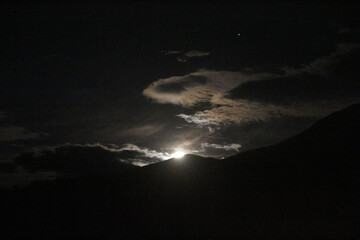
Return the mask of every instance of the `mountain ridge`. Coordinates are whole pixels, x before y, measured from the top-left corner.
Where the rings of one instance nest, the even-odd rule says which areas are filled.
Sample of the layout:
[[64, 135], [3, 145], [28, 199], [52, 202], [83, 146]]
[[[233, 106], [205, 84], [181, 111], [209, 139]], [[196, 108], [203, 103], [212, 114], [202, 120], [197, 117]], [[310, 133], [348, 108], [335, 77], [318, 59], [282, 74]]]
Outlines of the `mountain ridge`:
[[[141, 168], [115, 178], [94, 178], [60, 181], [55, 184], [45, 183], [41, 186], [35, 184], [26, 188], [8, 192], [0, 196], [3, 203], [0, 209], [3, 214], [0, 218], [1, 234], [8, 239], [30, 238], [37, 239], [76, 239], [89, 238], [93, 239], [116, 238], [149, 239], [204, 238], [209, 239], [232, 238], [255, 239], [285, 239], [304, 238], [339, 239], [354, 238], [360, 234], [358, 223], [360, 219], [359, 202], [360, 202], [358, 165], [359, 128], [354, 120], [358, 119], [360, 112], [359, 104], [330, 115], [295, 137], [275, 145], [242, 153], [223, 160], [218, 160], [189, 154], [182, 159], [173, 159]], [[329, 127], [337, 123], [339, 131]]]

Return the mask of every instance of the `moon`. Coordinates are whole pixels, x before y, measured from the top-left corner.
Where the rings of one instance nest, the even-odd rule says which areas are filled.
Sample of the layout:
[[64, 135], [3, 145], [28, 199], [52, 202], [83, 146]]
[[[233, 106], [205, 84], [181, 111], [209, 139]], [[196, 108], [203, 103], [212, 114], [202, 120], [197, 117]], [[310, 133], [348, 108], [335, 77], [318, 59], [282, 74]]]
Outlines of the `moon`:
[[172, 155], [173, 158], [179, 159], [183, 157], [186, 153], [182, 151], [176, 151], [178, 152], [174, 152]]

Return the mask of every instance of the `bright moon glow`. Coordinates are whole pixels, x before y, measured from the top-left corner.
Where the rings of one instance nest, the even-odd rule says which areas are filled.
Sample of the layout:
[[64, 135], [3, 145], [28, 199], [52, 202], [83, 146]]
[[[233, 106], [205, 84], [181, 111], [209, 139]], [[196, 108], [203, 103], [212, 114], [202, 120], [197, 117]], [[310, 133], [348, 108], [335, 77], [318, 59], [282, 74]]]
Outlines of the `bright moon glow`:
[[185, 152], [179, 151], [178, 151], [172, 154], [173, 159], [174, 158], [178, 158], [176, 159], [182, 158], [185, 154]]

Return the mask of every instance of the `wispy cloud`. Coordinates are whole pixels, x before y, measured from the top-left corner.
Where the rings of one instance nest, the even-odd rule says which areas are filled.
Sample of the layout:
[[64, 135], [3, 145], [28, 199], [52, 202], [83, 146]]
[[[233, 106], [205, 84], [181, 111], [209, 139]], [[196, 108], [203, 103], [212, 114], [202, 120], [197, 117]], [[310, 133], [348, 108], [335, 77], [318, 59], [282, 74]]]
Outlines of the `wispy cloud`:
[[[326, 75], [329, 68], [340, 61], [343, 57], [352, 52], [359, 49], [360, 45], [348, 43], [346, 44], [339, 44], [334, 52], [327, 56], [321, 57], [314, 60], [308, 64], [299, 68], [283, 67], [283, 73], [254, 72], [246, 69], [237, 72], [229, 71], [218, 71], [202, 69], [192, 73], [181, 76], [173, 76], [157, 80], [151, 84], [143, 91], [143, 95], [153, 100], [158, 103], [180, 105], [187, 108], [199, 107], [204, 109], [191, 114], [183, 114], [176, 115], [195, 127], [207, 127], [211, 133], [221, 126], [232, 124], [242, 124], [263, 121], [284, 116], [305, 117], [311, 117], [322, 116], [336, 110], [348, 104], [353, 100], [335, 99], [337, 100], [321, 99], [309, 102], [299, 97], [293, 101], [286, 104], [278, 104], [251, 100], [244, 98], [230, 98], [230, 92], [236, 88], [252, 82], [256, 83], [274, 79], [290, 79], [286, 84], [290, 85], [292, 84], [290, 76], [295, 76], [296, 79], [303, 77], [304, 73], [315, 75]], [[308, 90], [315, 94], [322, 89], [313, 88]], [[286, 99], [282, 101], [285, 103]]]
[[[126, 144], [126, 145], [122, 147], [118, 150], [116, 151], [125, 151], [125, 150], [138, 152], [139, 153], [145, 157], [155, 159], [153, 162], [157, 162], [163, 160], [165, 160], [169, 158], [170, 154], [166, 152], [160, 152], [146, 148], [139, 147], [133, 144]], [[149, 163], [151, 163], [150, 161]]]
[[302, 117], [314, 117], [326, 115], [339, 109], [344, 105], [340, 102], [325, 102], [309, 103], [303, 104], [299, 102], [299, 105], [295, 104], [287, 106], [283, 106], [271, 104], [264, 104], [262, 103], [244, 100], [229, 100], [227, 99], [223, 101], [229, 103], [226, 105], [220, 105], [207, 110], [198, 111], [191, 115], [182, 114], [176, 115], [184, 120], [188, 123], [200, 128], [209, 127], [213, 130], [218, 128], [221, 126], [225, 126], [231, 124], [242, 124], [266, 121], [274, 118], [278, 118], [283, 116]]
[[185, 52], [174, 50], [170, 50], [166, 51], [163, 51], [163, 53], [165, 56], [168, 55], [177, 55], [179, 56], [175, 59], [179, 62], [187, 62], [190, 58], [199, 57], [209, 56], [210, 54], [210, 52], [206, 52], [197, 50], [193, 50]]
[[163, 51], [163, 54], [166, 55], [174, 55], [182, 53], [180, 52], [182, 51], [172, 50], [166, 50], [168, 51]]
[[221, 145], [223, 144], [206, 143], [202, 143], [202, 148], [212, 148], [219, 149], [227, 151], [236, 151], [238, 152], [241, 147], [241, 145], [239, 144], [225, 144]]
[[156, 125], [149, 124], [137, 127], [136, 127], [121, 131], [119, 135], [124, 136], [150, 136], [160, 131], [165, 126], [161, 125]]
[[210, 52], [206, 52], [195, 50], [191, 51], [189, 51], [185, 53], [184, 52], [184, 56], [191, 58], [192, 57], [198, 57], [209, 56], [210, 54]]
[[161, 152], [144, 147], [140, 147], [133, 144], [127, 144], [120, 146], [113, 144], [103, 144], [99, 143], [87, 144], [75, 144], [67, 143], [63, 144], [50, 146], [36, 146], [29, 149], [25, 152], [20, 153], [5, 162], [0, 162], [0, 186], [8, 187], [13, 185], [24, 184], [37, 180], [52, 179], [60, 177], [73, 177], [85, 175], [102, 175], [117, 174], [154, 163], [163, 161], [171, 158], [170, 154], [166, 152]]
[[212, 103], [216, 104], [231, 90], [240, 84], [250, 81], [254, 81], [267, 78], [266, 77], [275, 76], [268, 73], [252, 74], [240, 72], [222, 71], [217, 71], [201, 69], [196, 72], [181, 76], [174, 76], [167, 78], [157, 80], [150, 85], [143, 91], [143, 95], [159, 103], [168, 103], [177, 105], [181, 105], [185, 107], [191, 107], [203, 103]]
[[[63, 151], [70, 149], [83, 149], [82, 153], [86, 154], [86, 150], [97, 149], [104, 153], [111, 153], [111, 157], [128, 163], [133, 164], [133, 159], [143, 159], [143, 162], [147, 165], [153, 163], [162, 161], [170, 158], [170, 154], [166, 152], [161, 152], [144, 147], [140, 147], [136, 145], [132, 144], [126, 144], [122, 146], [119, 146], [115, 144], [103, 144], [99, 143], [87, 144], [78, 144], [68, 143], [64, 144], [51, 146], [35, 146], [28, 152], [37, 157], [41, 157], [42, 156], [49, 153], [56, 154], [59, 149]], [[79, 157], [83, 157], [80, 153]]]

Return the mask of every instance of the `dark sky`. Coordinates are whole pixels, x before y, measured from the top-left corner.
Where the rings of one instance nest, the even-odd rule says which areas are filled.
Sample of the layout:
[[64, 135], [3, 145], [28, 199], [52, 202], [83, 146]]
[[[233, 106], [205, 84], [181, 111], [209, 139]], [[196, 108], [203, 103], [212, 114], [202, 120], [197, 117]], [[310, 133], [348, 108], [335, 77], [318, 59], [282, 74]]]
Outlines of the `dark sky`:
[[[0, 110], [0, 169], [2, 185], [81, 172], [105, 171], [121, 162], [140, 166], [168, 159], [176, 150], [221, 158], [243, 151], [275, 143], [296, 134], [327, 114], [360, 101], [359, 67], [360, 39], [359, 5], [354, 2], [286, 3], [265, 2], [251, 3], [205, 3], [144, 3], [61, 3], [25, 2], [1, 6], [0, 27], [1, 31]], [[89, 166], [85, 166], [84, 158], [91, 159]], [[67, 159], [63, 165], [60, 159]]]

